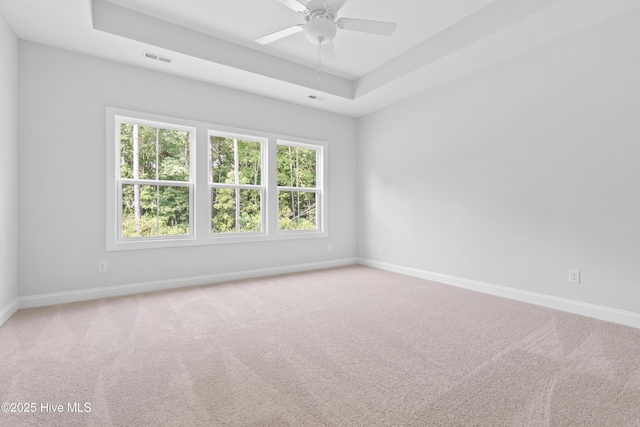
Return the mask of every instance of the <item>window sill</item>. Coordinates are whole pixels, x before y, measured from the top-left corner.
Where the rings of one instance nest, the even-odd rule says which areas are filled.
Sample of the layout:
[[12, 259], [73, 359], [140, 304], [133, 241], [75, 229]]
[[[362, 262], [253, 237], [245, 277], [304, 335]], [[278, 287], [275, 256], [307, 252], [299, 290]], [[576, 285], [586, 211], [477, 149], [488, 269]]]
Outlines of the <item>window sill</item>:
[[145, 240], [120, 241], [108, 243], [106, 250], [110, 251], [133, 250], [154, 249], [181, 247], [202, 246], [247, 243], [253, 243], [292, 240], [298, 240], [322, 238], [327, 238], [329, 233], [321, 231], [286, 231], [271, 236], [254, 234], [243, 236], [239, 235], [227, 236], [211, 236], [206, 239], [197, 239], [192, 237], [163, 239]]

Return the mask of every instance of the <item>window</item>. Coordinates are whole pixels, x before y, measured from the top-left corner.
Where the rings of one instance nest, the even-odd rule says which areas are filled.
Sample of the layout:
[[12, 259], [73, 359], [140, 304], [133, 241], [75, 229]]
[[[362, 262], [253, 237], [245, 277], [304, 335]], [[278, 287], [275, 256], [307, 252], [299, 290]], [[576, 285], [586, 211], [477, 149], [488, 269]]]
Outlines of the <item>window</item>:
[[318, 201], [319, 197], [318, 178], [318, 160], [320, 148], [307, 145], [285, 142], [278, 142], [277, 151], [277, 156], [279, 223], [279, 230], [318, 230]]
[[133, 120], [120, 117], [118, 121], [119, 137], [117, 142], [119, 157], [118, 161], [117, 186], [119, 203], [118, 220], [119, 227], [118, 234], [119, 239], [129, 239], [157, 237], [193, 236], [193, 185], [191, 162], [192, 129]]
[[211, 191], [211, 232], [215, 234], [222, 233], [260, 233], [264, 230], [262, 201], [264, 198], [265, 190], [262, 179], [263, 161], [262, 151], [263, 140], [254, 139], [224, 134], [210, 134], [209, 164], [209, 184]]
[[324, 166], [327, 146], [325, 142], [229, 127], [213, 124], [112, 108], [107, 108], [107, 197], [106, 250], [137, 249], [323, 237], [328, 236], [325, 217], [326, 203]]

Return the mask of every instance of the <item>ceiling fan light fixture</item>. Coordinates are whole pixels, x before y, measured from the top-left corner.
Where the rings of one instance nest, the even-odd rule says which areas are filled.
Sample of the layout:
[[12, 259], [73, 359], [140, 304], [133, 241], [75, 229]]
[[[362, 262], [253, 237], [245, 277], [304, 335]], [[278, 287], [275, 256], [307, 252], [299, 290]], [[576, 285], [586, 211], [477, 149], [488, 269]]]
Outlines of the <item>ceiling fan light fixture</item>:
[[392, 35], [396, 28], [395, 23], [348, 18], [340, 18], [336, 20], [336, 14], [349, 0], [276, 0], [282, 4], [301, 15], [306, 23], [291, 26], [266, 35], [256, 39], [256, 43], [267, 44], [303, 31], [307, 39], [316, 46], [318, 62], [317, 70], [318, 78], [320, 80], [320, 69], [323, 58], [329, 61], [336, 61], [336, 54], [333, 42], [338, 29], [343, 30], [387, 36]]
[[337, 30], [337, 28], [334, 22], [328, 19], [321, 17], [320, 17], [309, 20], [304, 27], [304, 33], [308, 40], [315, 44], [320, 45], [330, 43], [335, 37]]

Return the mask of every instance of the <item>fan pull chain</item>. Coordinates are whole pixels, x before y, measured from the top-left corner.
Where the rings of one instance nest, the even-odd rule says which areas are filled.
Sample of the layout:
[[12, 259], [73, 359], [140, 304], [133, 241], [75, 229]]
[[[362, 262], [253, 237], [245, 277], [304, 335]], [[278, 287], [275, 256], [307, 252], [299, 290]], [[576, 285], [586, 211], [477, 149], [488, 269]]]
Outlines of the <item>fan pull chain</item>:
[[317, 78], [320, 83], [321, 79], [321, 43], [319, 40], [317, 52], [318, 56], [317, 67]]

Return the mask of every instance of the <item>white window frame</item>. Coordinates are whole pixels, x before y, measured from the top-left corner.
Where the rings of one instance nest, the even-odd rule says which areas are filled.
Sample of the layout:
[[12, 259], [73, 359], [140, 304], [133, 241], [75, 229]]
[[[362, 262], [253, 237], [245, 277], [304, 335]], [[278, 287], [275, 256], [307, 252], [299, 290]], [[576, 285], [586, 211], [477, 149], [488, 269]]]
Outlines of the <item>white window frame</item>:
[[[111, 107], [106, 107], [106, 161], [107, 165], [106, 182], [106, 251], [161, 248], [185, 246], [259, 242], [296, 239], [325, 238], [329, 237], [327, 215], [328, 207], [327, 184], [327, 174], [328, 142], [270, 132], [232, 127], [213, 123], [185, 119]], [[190, 153], [191, 157], [191, 177], [188, 184], [193, 186], [190, 192], [190, 236], [162, 236], [131, 238], [119, 238], [121, 219], [121, 195], [118, 189], [120, 153], [119, 146], [120, 127], [118, 118], [151, 126], [193, 130]], [[216, 233], [211, 232], [212, 204], [209, 166], [210, 135], [226, 135], [240, 139], [262, 142], [262, 185], [261, 210], [262, 232]], [[279, 213], [277, 175], [277, 143], [315, 149], [319, 151], [316, 166], [317, 198], [317, 230], [278, 230]]]
[[[107, 172], [107, 203], [110, 209], [107, 213], [107, 250], [114, 249], [124, 246], [137, 247], [160, 247], [172, 241], [187, 241], [195, 239], [195, 207], [196, 201], [195, 188], [196, 165], [195, 160], [195, 142], [196, 128], [189, 123], [178, 123], [158, 117], [152, 117], [146, 114], [123, 111], [112, 111], [108, 111], [108, 119], [110, 115], [111, 126], [107, 126], [107, 138], [110, 142], [107, 146], [108, 167]], [[126, 123], [163, 129], [169, 129], [189, 132], [190, 172], [189, 181], [174, 181], [147, 179], [140, 179], [120, 178], [120, 128], [122, 123]], [[122, 237], [122, 185], [131, 184], [166, 186], [184, 186], [189, 188], [189, 233], [185, 235], [163, 236]]]
[[[267, 236], [267, 230], [266, 200], [267, 190], [268, 175], [266, 158], [268, 142], [268, 138], [260, 137], [253, 135], [246, 135], [209, 129], [207, 137], [208, 147], [208, 175], [209, 197], [209, 220], [211, 221], [213, 217], [213, 204], [211, 198], [212, 188], [228, 188], [238, 190], [246, 189], [255, 190], [260, 190], [261, 194], [261, 232], [235, 232], [213, 233], [211, 225], [208, 227], [210, 239], [222, 239], [231, 240], [237, 238], [244, 239], [259, 236]], [[256, 186], [252, 185], [212, 183], [210, 179], [212, 166], [211, 161], [211, 145], [210, 141], [212, 136], [218, 136], [226, 138], [233, 139], [235, 144], [240, 140], [260, 143], [261, 150], [261, 184]], [[239, 173], [237, 151], [234, 156], [236, 178], [236, 182]], [[236, 210], [236, 222], [240, 213]], [[235, 208], [238, 209], [239, 205]]]
[[314, 192], [316, 195], [316, 228], [308, 230], [283, 230], [277, 227], [277, 233], [282, 236], [308, 235], [316, 233], [323, 234], [324, 230], [324, 191], [324, 145], [314, 144], [281, 139], [276, 140], [276, 146], [289, 146], [298, 148], [309, 149], [316, 151], [316, 187], [312, 188], [308, 187], [286, 187], [276, 186], [276, 191], [279, 198], [279, 191], [308, 192]]

